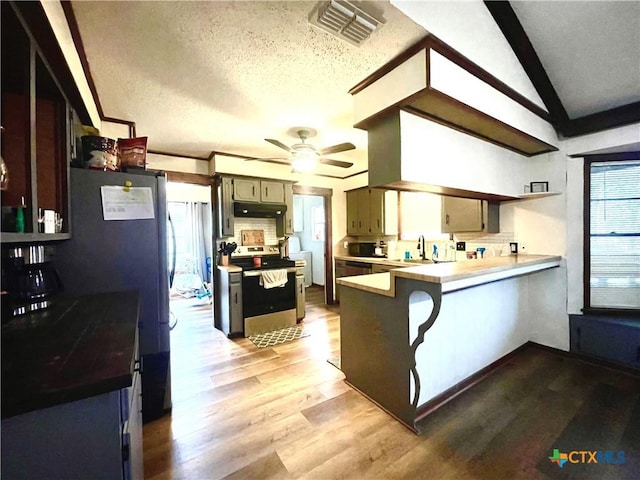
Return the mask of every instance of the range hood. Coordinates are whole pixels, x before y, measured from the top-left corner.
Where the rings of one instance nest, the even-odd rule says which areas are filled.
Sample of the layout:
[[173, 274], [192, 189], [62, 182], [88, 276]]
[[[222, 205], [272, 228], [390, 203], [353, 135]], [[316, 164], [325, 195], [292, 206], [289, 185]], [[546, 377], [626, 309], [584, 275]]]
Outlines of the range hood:
[[273, 218], [282, 217], [287, 210], [287, 206], [284, 204], [262, 203], [234, 202], [234, 213], [235, 217], [269, 218]]

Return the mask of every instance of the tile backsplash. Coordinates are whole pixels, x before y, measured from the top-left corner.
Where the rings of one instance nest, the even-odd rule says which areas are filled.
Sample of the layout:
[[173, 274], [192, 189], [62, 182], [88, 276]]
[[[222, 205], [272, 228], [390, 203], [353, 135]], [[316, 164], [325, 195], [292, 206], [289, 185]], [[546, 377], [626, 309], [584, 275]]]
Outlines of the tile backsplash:
[[228, 243], [235, 242], [240, 246], [242, 244], [241, 235], [242, 230], [263, 230], [265, 243], [267, 245], [278, 245], [279, 240], [276, 233], [276, 220], [273, 218], [244, 218], [240, 219], [235, 219], [234, 228], [235, 236], [223, 239]]
[[[439, 236], [426, 238], [425, 241], [426, 258], [432, 258], [433, 246], [437, 245], [440, 260], [454, 260], [459, 261], [466, 260], [466, 252], [474, 251], [478, 248], [485, 248], [484, 257], [505, 255], [509, 255], [509, 242], [514, 241], [514, 234], [510, 232], [502, 232], [496, 234], [474, 233], [461, 233], [455, 234], [453, 241], [448, 240], [446, 236]], [[404, 258], [405, 252], [409, 252], [410, 257], [415, 259], [420, 257], [420, 252], [417, 240], [400, 240], [396, 242], [389, 242], [388, 258]], [[455, 243], [462, 241], [466, 243], [465, 251], [455, 251]]]

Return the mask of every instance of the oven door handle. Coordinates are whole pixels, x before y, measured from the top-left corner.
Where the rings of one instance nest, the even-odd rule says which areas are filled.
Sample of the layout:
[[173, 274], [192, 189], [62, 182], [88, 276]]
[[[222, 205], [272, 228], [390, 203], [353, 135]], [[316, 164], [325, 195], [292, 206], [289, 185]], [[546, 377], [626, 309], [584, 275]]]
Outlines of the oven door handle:
[[[255, 270], [245, 271], [243, 272], [243, 276], [247, 277], [256, 276], [260, 276], [263, 271], [272, 270], [282, 270], [277, 268], [272, 268], [270, 269]], [[287, 273], [297, 272], [295, 267], [289, 267], [283, 269], [287, 271]]]

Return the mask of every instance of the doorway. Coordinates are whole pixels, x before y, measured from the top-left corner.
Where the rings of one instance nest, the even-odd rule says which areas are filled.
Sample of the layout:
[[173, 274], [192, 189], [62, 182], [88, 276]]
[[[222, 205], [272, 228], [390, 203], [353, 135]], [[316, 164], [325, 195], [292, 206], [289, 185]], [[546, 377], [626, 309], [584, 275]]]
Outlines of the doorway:
[[212, 299], [211, 273], [212, 257], [212, 241], [211, 195], [209, 186], [167, 182], [167, 195], [170, 224], [168, 230], [168, 250], [171, 282], [170, 295], [171, 326], [175, 328], [180, 317], [180, 312], [187, 308], [210, 306]]
[[311, 259], [311, 285], [317, 285], [324, 288], [325, 304], [333, 304], [333, 271], [332, 220], [332, 206], [331, 201], [332, 189], [302, 186], [295, 184], [293, 189], [294, 197], [294, 236], [298, 237], [302, 251], [310, 252]]

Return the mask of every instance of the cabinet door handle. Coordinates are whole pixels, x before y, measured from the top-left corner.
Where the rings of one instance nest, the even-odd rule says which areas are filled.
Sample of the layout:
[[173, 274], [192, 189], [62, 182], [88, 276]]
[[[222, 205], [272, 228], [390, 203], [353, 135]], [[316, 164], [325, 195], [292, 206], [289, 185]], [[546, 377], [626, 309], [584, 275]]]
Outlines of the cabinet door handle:
[[234, 303], [237, 304], [238, 302], [238, 296], [237, 291], [234, 296]]
[[265, 195], [266, 197], [270, 196], [268, 194], [268, 187], [265, 187]]
[[226, 220], [227, 226], [228, 229], [230, 226], [230, 219], [228, 216]]
[[255, 196], [255, 186], [252, 186], [252, 196]]
[[449, 214], [446, 214], [445, 220], [446, 219], [445, 223], [446, 223], [448, 226], [450, 222], [450, 218]]

